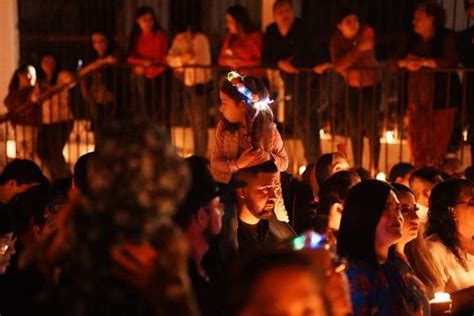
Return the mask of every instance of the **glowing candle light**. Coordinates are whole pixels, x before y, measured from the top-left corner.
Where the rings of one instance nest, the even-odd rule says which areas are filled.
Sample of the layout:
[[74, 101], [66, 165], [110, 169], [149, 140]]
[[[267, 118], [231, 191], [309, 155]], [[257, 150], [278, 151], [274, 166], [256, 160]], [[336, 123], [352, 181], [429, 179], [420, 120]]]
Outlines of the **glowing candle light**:
[[434, 293], [434, 297], [431, 301], [430, 299], [431, 314], [432, 316], [445, 315], [451, 315], [451, 302], [452, 304], [451, 298], [449, 293], [439, 292]]
[[390, 131], [386, 131], [385, 136], [386, 143], [391, 144], [393, 144], [395, 140], [395, 135], [394, 131], [388, 130]]
[[384, 172], [380, 172], [376, 175], [376, 179], [382, 181], [386, 181], [386, 174]]
[[306, 170], [306, 166], [300, 166], [298, 170], [300, 175], [302, 175]]
[[13, 140], [8, 140], [7, 143], [7, 157], [12, 159], [16, 158], [16, 142]]

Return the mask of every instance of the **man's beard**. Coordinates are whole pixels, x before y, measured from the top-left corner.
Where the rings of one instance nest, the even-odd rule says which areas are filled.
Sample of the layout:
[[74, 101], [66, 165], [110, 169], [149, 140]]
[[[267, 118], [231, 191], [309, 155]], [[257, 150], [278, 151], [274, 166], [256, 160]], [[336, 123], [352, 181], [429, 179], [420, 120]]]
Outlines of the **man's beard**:
[[257, 218], [262, 219], [268, 219], [271, 217], [272, 217], [274, 210], [274, 203], [271, 207], [266, 205], [262, 210], [258, 211], [254, 211], [254, 214]]

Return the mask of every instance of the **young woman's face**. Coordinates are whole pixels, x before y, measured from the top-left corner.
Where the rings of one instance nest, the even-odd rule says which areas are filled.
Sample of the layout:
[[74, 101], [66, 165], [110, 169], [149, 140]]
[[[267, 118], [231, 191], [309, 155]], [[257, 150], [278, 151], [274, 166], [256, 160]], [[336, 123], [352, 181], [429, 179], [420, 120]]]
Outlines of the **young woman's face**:
[[426, 10], [423, 8], [418, 8], [415, 12], [413, 23], [415, 33], [419, 34], [420, 35], [429, 34], [432, 30], [434, 27], [434, 18], [426, 13]]
[[243, 102], [239, 103], [232, 99], [228, 95], [221, 91], [220, 93], [221, 105], [220, 110], [223, 115], [225, 119], [231, 123], [240, 123], [244, 122], [245, 118], [245, 105]]
[[350, 39], [354, 37], [357, 33], [359, 31], [360, 23], [359, 19], [356, 14], [351, 14], [347, 16], [337, 25], [337, 26], [345, 38]]
[[227, 14], [226, 17], [226, 25], [230, 33], [235, 34], [239, 33], [238, 32], [238, 25], [234, 18], [229, 14]]
[[458, 232], [465, 237], [471, 238], [474, 234], [474, 198], [472, 190], [464, 190], [460, 195], [456, 204], [453, 208], [453, 211]]
[[56, 68], [56, 62], [53, 56], [49, 55], [47, 55], [43, 57], [41, 63], [41, 67], [44, 72], [49, 75], [53, 74]]
[[400, 203], [396, 195], [393, 191], [390, 191], [389, 195], [386, 201], [385, 208], [383, 212], [380, 220], [376, 228], [375, 237], [376, 241], [380, 244], [385, 244], [383, 245], [389, 246], [393, 245], [399, 241], [402, 237], [403, 221], [403, 217], [400, 210]]
[[418, 234], [419, 226], [419, 218], [417, 214], [418, 208], [415, 202], [414, 195], [408, 192], [401, 192], [398, 196], [400, 203], [401, 212], [403, 216], [403, 228], [402, 232], [404, 241], [408, 242], [416, 238]]
[[94, 33], [91, 38], [92, 44], [94, 49], [100, 56], [104, 55], [108, 48], [109, 44], [107, 37], [104, 34], [100, 33]]
[[139, 17], [138, 17], [136, 22], [139, 26], [142, 31], [146, 33], [152, 31], [154, 25], [156, 21], [151, 13], [146, 13]]

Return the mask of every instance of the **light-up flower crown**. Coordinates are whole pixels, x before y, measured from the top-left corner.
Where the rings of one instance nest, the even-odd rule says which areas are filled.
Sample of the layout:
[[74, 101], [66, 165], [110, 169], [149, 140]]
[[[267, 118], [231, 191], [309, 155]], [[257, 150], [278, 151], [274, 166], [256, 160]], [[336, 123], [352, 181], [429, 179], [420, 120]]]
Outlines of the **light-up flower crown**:
[[248, 104], [258, 111], [268, 108], [268, 105], [273, 102], [269, 97], [263, 98], [265, 99], [260, 99], [259, 95], [252, 92], [249, 88], [244, 85], [243, 78], [245, 78], [235, 71], [232, 71], [227, 74], [227, 80], [232, 83], [232, 85], [236, 88], [238, 92], [246, 98]]

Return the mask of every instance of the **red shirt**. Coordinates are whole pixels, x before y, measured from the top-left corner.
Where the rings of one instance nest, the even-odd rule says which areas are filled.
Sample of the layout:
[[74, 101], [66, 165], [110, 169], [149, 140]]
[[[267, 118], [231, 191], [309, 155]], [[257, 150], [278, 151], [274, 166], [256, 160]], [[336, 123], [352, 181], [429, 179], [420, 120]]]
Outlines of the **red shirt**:
[[[163, 31], [158, 31], [155, 33], [151, 32], [146, 34], [141, 34], [136, 43], [134, 50], [127, 59], [127, 63], [134, 65], [140, 65], [144, 59], [150, 60], [154, 63], [161, 64], [166, 64], [167, 46], [167, 34]], [[164, 72], [166, 68], [163, 66], [152, 65], [145, 68], [144, 74], [146, 78], [152, 79], [158, 76]]]
[[[230, 67], [226, 60], [234, 58], [238, 67], [250, 67], [254, 66], [257, 67], [261, 65], [261, 57], [263, 41], [262, 33], [258, 32], [253, 32], [255, 33], [239, 35], [228, 33], [224, 40], [219, 57], [219, 65], [223, 67]], [[263, 76], [264, 72], [263, 69], [254, 69], [252, 70], [241, 70], [242, 73], [258, 76]]]

